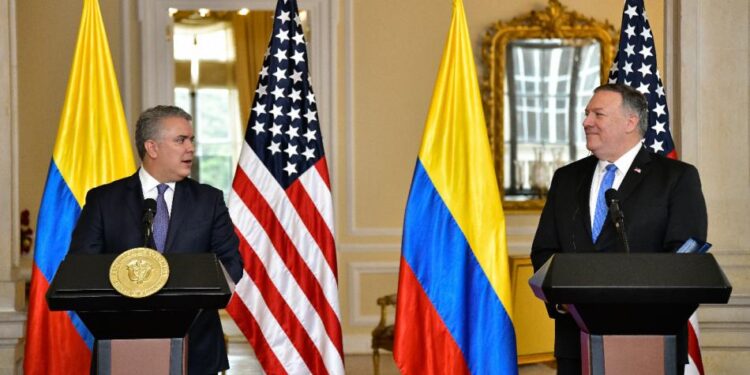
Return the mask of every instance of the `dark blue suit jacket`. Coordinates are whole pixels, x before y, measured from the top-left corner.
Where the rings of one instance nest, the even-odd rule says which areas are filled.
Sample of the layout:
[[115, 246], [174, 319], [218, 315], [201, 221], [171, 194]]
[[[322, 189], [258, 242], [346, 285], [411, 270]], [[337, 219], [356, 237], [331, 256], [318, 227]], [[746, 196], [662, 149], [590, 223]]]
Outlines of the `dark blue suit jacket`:
[[[238, 241], [221, 191], [187, 178], [176, 183], [171, 210], [169, 228], [166, 241], [165, 253], [215, 252], [234, 282], [239, 281], [243, 271], [242, 260], [238, 251]], [[144, 245], [144, 239], [142, 219], [144, 200], [140, 179], [136, 174], [90, 190], [73, 234], [69, 252], [97, 254], [104, 253], [119, 253]], [[189, 334], [188, 354], [189, 358], [188, 369], [191, 374], [216, 373], [229, 367], [225, 344], [217, 310], [202, 311], [191, 328]]]
[[[707, 234], [707, 213], [698, 172], [692, 165], [648, 152], [644, 147], [640, 149], [618, 190], [624, 215], [626, 232], [632, 252], [673, 252], [686, 240], [691, 237], [705, 242]], [[598, 159], [593, 155], [558, 169], [555, 173], [532, 246], [531, 259], [536, 271], [556, 252], [609, 252], [622, 251], [613, 222], [607, 217], [596, 243], [592, 242], [589, 197], [593, 175]], [[548, 305], [549, 315], [555, 319], [555, 356], [565, 358], [580, 358], [579, 331], [571, 316], [558, 314], [555, 309]], [[686, 342], [683, 337], [678, 337], [678, 357], [686, 361]]]

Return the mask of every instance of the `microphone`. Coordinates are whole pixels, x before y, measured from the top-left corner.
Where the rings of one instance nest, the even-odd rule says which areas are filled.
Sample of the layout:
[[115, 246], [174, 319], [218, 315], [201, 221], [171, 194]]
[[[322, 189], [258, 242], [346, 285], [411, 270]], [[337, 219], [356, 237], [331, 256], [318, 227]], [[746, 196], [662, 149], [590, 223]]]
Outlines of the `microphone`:
[[620, 206], [620, 200], [618, 191], [610, 187], [605, 193], [605, 198], [609, 208], [610, 217], [615, 225], [620, 241], [626, 253], [630, 253], [629, 245], [625, 230], [624, 215]]
[[144, 247], [148, 247], [150, 237], [152, 236], [152, 227], [154, 218], [156, 211], [157, 205], [155, 200], [151, 198], [144, 200], [143, 220], [144, 230]]

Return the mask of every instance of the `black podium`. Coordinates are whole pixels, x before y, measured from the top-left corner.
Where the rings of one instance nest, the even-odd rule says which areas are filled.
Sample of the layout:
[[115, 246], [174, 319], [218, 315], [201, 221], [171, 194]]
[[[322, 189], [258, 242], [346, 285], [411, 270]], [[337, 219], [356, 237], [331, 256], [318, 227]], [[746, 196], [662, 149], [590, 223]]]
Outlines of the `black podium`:
[[137, 299], [124, 296], [114, 290], [109, 281], [109, 267], [118, 254], [69, 254], [61, 264], [51, 284], [46, 297], [50, 310], [75, 310], [96, 340], [94, 360], [98, 374], [142, 373], [159, 374], [187, 374], [187, 333], [193, 321], [203, 309], [220, 309], [225, 307], [232, 295], [222, 267], [214, 254], [210, 253], [193, 254], [164, 254], [170, 269], [169, 279], [164, 287], [157, 293], [151, 296]]
[[645, 373], [658, 374], [674, 374], [676, 370], [676, 352], [675, 337], [685, 326], [691, 314], [703, 303], [719, 304], [728, 303], [732, 288], [712, 254], [638, 253], [584, 253], [568, 254], [554, 254], [534, 275], [529, 282], [537, 297], [551, 304], [565, 305], [581, 330], [582, 368], [584, 374]]

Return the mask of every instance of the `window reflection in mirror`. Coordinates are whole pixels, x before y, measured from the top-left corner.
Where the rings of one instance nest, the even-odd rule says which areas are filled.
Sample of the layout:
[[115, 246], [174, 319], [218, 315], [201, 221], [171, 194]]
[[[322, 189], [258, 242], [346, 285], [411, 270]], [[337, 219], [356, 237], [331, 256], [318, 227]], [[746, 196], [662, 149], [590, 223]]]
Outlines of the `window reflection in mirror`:
[[592, 94], [594, 88], [600, 84], [600, 43], [593, 39], [518, 39], [508, 43], [506, 52], [505, 99], [507, 109], [504, 113], [504, 181], [505, 199], [509, 201], [521, 201], [544, 197], [555, 169], [587, 155], [582, 125], [585, 107]]

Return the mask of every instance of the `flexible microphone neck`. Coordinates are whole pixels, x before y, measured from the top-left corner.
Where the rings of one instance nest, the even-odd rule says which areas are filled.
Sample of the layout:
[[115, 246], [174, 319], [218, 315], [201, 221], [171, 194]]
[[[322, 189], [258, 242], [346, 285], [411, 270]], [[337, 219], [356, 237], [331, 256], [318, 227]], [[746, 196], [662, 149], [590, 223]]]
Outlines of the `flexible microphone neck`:
[[629, 244], [625, 229], [624, 214], [620, 206], [620, 200], [618, 191], [612, 188], [605, 191], [605, 197], [608, 204], [610, 217], [614, 224], [620, 241], [626, 253], [630, 253]]
[[148, 247], [150, 238], [151, 238], [153, 229], [153, 222], [156, 211], [156, 201], [150, 198], [144, 200], [143, 222], [144, 228], [144, 247]]

